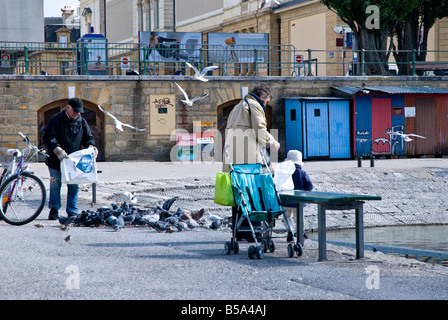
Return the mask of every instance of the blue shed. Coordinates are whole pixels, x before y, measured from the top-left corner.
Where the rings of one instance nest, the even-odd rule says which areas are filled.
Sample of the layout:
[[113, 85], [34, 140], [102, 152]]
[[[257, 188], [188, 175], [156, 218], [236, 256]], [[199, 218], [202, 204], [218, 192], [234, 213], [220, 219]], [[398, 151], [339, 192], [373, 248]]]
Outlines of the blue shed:
[[350, 99], [327, 97], [304, 97], [300, 98], [285, 98], [285, 116], [286, 152], [293, 149], [301, 151], [304, 159], [346, 159], [351, 157], [350, 138]]

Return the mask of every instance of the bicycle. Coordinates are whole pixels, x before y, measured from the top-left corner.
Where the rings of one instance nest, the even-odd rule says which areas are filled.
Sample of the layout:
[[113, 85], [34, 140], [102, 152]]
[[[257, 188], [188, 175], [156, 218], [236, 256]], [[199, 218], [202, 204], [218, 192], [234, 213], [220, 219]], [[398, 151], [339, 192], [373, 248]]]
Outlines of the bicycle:
[[18, 133], [27, 143], [27, 147], [21, 150], [17, 149], [10, 149], [0, 148], [6, 150], [8, 155], [12, 157], [12, 161], [3, 169], [0, 180], [0, 197], [1, 201], [0, 212], [0, 219], [12, 225], [23, 225], [29, 223], [39, 216], [44, 207], [46, 200], [46, 189], [42, 181], [29, 170], [29, 162], [40, 153], [48, 156], [45, 151], [34, 146], [26, 136], [20, 132]]

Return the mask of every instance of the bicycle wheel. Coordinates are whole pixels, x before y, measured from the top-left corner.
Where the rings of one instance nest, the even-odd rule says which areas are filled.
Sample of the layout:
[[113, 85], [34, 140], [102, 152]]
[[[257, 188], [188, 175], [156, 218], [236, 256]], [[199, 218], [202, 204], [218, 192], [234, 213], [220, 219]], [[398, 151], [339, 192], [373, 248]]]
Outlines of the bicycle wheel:
[[8, 223], [14, 225], [23, 225], [32, 221], [41, 213], [46, 201], [46, 190], [42, 181], [31, 173], [23, 172], [19, 176], [16, 174], [8, 178], [0, 187], [0, 200], [1, 198], [0, 214], [1, 218]]

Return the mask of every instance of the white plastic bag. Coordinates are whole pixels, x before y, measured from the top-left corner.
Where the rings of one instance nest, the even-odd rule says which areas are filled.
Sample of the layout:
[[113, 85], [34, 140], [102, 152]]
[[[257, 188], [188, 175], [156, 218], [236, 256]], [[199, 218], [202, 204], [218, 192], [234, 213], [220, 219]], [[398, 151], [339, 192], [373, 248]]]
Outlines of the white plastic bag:
[[290, 160], [286, 160], [285, 162], [279, 163], [275, 169], [275, 174], [273, 178], [275, 184], [277, 189], [277, 191], [290, 190], [294, 190], [294, 184], [292, 179], [292, 175], [296, 169], [294, 163]]
[[89, 148], [77, 151], [69, 154], [67, 158], [61, 161], [61, 179], [62, 183], [73, 184], [79, 184], [98, 183], [97, 169], [94, 149], [91, 145]]

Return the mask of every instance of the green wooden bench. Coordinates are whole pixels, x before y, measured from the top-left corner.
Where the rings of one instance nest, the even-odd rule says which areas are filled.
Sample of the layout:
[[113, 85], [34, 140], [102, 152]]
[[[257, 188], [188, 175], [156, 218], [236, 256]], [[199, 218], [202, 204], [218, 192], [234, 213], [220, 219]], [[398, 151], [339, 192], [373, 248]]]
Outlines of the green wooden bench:
[[312, 203], [318, 205], [318, 243], [319, 261], [323, 261], [327, 260], [326, 253], [326, 210], [355, 210], [356, 240], [356, 259], [364, 259], [364, 236], [363, 213], [363, 205], [365, 201], [374, 200], [381, 200], [380, 196], [322, 192], [293, 190], [289, 191], [283, 191], [279, 192], [280, 197], [283, 205], [297, 205], [296, 229], [299, 242], [302, 246], [304, 242], [303, 203]]

